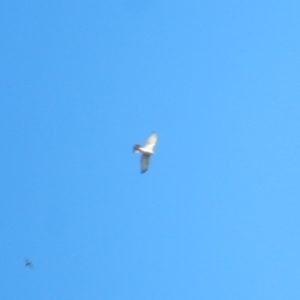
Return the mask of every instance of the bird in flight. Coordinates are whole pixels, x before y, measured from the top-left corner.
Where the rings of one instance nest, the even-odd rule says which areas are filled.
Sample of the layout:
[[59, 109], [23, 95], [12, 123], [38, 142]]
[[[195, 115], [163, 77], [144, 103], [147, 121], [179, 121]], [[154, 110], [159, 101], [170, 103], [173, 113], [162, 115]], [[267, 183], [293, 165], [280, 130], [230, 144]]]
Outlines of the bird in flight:
[[33, 268], [33, 266], [32, 262], [28, 259], [24, 259], [25, 263], [25, 267], [28, 267]]
[[138, 145], [140, 144], [135, 144], [133, 147], [133, 151], [136, 153], [142, 153], [141, 160], [141, 173], [145, 173], [147, 171], [149, 163], [150, 157], [150, 156], [154, 154], [154, 152], [153, 150], [156, 144], [157, 140], [157, 136], [156, 132], [152, 132], [152, 133], [148, 138], [144, 146]]

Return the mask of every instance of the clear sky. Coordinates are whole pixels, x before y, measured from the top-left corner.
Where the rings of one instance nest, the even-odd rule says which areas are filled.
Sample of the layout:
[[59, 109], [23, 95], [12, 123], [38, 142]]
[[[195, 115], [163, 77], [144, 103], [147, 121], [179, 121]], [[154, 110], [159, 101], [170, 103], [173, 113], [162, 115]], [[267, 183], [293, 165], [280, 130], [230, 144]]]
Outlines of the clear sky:
[[[0, 218], [0, 299], [47, 300], [186, 299], [225, 300], [300, 299], [300, 156], [300, 1], [228, 1], [220, 0], [176, 1], [134, 0], [112, 1], [4, 1], [0, 5], [0, 197], [1, 201]], [[142, 176], [139, 163], [140, 156], [132, 152], [133, 143], [143, 143], [153, 130], [157, 131], [159, 139], [148, 171]], [[34, 268], [25, 268], [24, 257], [33, 260]]]

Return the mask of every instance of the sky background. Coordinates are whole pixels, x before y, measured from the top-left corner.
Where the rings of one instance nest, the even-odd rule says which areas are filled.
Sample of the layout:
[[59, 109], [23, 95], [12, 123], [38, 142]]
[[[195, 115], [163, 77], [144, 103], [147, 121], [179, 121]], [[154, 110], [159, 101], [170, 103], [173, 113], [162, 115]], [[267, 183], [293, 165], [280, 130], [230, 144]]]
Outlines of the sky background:
[[[112, 1], [5, 1], [0, 2], [0, 197], [1, 201], [0, 218], [0, 299], [44, 300], [53, 299], [113, 299], [207, 299], [211, 300], [256, 299], [300, 299], [300, 169], [299, 149], [300, 111], [300, 1], [215, 1], [211, 0], [185, 1], [132, 0]], [[133, 143], [143, 143], [153, 130], [157, 131], [159, 139], [148, 172], [140, 174], [139, 155], [132, 153]], [[31, 258], [34, 269], [24, 267], [24, 258]]]

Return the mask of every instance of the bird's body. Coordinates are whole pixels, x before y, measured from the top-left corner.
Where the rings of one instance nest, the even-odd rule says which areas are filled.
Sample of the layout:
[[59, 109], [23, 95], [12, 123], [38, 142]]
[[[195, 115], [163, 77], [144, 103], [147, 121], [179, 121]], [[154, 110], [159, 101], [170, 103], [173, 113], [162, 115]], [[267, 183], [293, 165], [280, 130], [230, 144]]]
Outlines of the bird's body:
[[136, 145], [136, 149], [133, 151], [136, 153], [142, 153], [150, 155], [153, 155], [154, 153], [152, 149], [148, 149], [139, 145], [136, 144], [135, 147]]
[[25, 263], [25, 267], [28, 267], [33, 268], [33, 266], [32, 262], [28, 259], [24, 259]]
[[145, 173], [147, 171], [149, 163], [150, 156], [154, 154], [154, 152], [153, 150], [156, 144], [157, 140], [157, 136], [156, 132], [153, 132], [148, 138], [144, 146], [138, 145], [140, 144], [135, 144], [133, 147], [133, 151], [136, 153], [142, 153], [141, 162], [141, 173]]

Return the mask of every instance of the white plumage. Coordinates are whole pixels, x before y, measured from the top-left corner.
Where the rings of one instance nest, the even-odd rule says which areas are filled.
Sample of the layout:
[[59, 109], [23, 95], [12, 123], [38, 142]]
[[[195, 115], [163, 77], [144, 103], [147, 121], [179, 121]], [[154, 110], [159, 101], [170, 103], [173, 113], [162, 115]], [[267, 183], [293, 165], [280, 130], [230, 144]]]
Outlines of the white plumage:
[[137, 153], [142, 153], [141, 160], [141, 173], [145, 173], [147, 171], [149, 164], [150, 156], [154, 154], [154, 152], [153, 150], [156, 144], [157, 140], [157, 136], [156, 132], [153, 132], [148, 138], [144, 146], [140, 146], [139, 144], [135, 144], [133, 147], [134, 152]]

